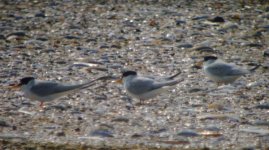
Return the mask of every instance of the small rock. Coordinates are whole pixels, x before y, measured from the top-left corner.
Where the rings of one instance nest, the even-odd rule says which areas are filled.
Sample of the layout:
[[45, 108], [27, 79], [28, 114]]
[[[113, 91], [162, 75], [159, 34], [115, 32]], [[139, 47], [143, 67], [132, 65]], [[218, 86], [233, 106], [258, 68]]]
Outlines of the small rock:
[[256, 106], [255, 107], [255, 108], [260, 109], [269, 109], [269, 103], [267, 104], [260, 104]]
[[12, 126], [12, 130], [17, 130], [17, 126]]
[[132, 135], [131, 138], [139, 138], [144, 136], [141, 134], [136, 133]]
[[0, 40], [5, 40], [5, 36], [1, 34], [0, 35]]
[[269, 62], [267, 63], [262, 64], [263, 69], [269, 69]]
[[268, 5], [265, 9], [266, 12], [269, 12], [269, 7]]
[[83, 118], [79, 116], [79, 117], [76, 119], [80, 121], [84, 119]]
[[222, 135], [222, 133], [220, 133], [220, 129], [216, 127], [212, 126], [214, 127], [208, 127], [200, 130], [199, 133], [201, 135], [206, 136], [210, 136], [217, 137]]
[[120, 49], [121, 49], [121, 46], [119, 45], [111, 45], [111, 48]]
[[186, 24], [186, 21], [181, 20], [177, 20], [175, 21], [177, 26], [181, 25], [182, 24]]
[[107, 45], [102, 45], [98, 48], [103, 49], [108, 49], [111, 48]]
[[193, 93], [201, 91], [203, 91], [203, 89], [199, 88], [192, 88], [191, 90], [190, 88], [188, 92], [190, 93]]
[[60, 132], [56, 133], [56, 137], [57, 136], [61, 137], [59, 136], [65, 136], [65, 132], [61, 131], [63, 132]]
[[216, 103], [212, 103], [208, 105], [209, 110], [210, 109], [223, 110], [224, 108], [225, 107], [221, 104]]
[[63, 38], [70, 39], [80, 39], [80, 37], [69, 35], [68, 35]]
[[162, 12], [163, 14], [162, 15], [176, 16], [181, 16], [184, 15], [176, 11], [168, 10], [163, 10]]
[[269, 121], [261, 120], [257, 120], [259, 121], [255, 121], [253, 124], [253, 125], [258, 126], [268, 126], [269, 128]]
[[49, 48], [50, 49], [45, 49], [44, 52], [49, 53], [51, 53], [55, 52], [55, 49]]
[[159, 134], [168, 130], [164, 128], [160, 128], [162, 129], [151, 131], [149, 133], [150, 135], [155, 134]]
[[184, 139], [180, 140], [174, 140], [164, 141], [162, 140], [157, 142], [161, 143], [173, 145], [179, 145], [186, 144], [190, 144], [190, 142], [188, 140]]
[[191, 44], [181, 44], [176, 47], [183, 49], [188, 48], [192, 48], [194, 46]]
[[253, 133], [261, 135], [269, 135], [269, 130], [268, 129], [264, 129], [255, 127], [250, 127], [241, 129], [238, 130], [242, 132]]
[[128, 123], [129, 121], [129, 119], [125, 117], [117, 117], [113, 119], [112, 118], [112, 122], [123, 122]]
[[180, 132], [176, 134], [180, 136], [190, 137], [199, 136], [199, 135], [196, 131], [190, 130], [182, 130], [184, 131], [180, 131]]
[[9, 127], [10, 125], [5, 121], [0, 118], [0, 127]]
[[267, 49], [266, 51], [265, 49], [263, 56], [265, 57], [269, 57], [269, 49]]
[[267, 25], [259, 27], [262, 28], [264, 30], [269, 30], [269, 25]]
[[204, 52], [208, 52], [211, 53], [215, 52], [213, 48], [205, 46], [203, 46], [194, 48], [196, 51]]
[[212, 18], [214, 19], [209, 19], [209, 21], [214, 22], [220, 23], [224, 23], [225, 21], [223, 17], [218, 16], [216, 17]]
[[80, 128], [77, 128], [73, 130], [76, 132], [80, 132], [81, 131]]
[[264, 84], [264, 82], [260, 81], [253, 81], [255, 82], [251, 82], [246, 85], [247, 88], [251, 88], [260, 86]]
[[250, 44], [246, 44], [246, 46], [253, 47], [257, 47], [260, 48], [264, 46], [262, 44], [254, 43], [248, 43]]
[[36, 12], [35, 17], [40, 17], [45, 18], [46, 16], [44, 12], [40, 12], [38, 13], [37, 14]]
[[240, 121], [240, 118], [238, 116], [231, 114], [205, 114], [203, 115], [197, 116], [198, 119], [203, 120], [213, 120], [218, 119], [222, 120], [227, 119], [234, 121]]
[[156, 20], [152, 19], [148, 21], [150, 22], [148, 23], [150, 27], [151, 26], [154, 27], [159, 25], [159, 24]]
[[43, 37], [39, 37], [37, 38], [36, 39], [36, 40], [43, 41], [48, 41], [48, 38]]
[[72, 108], [72, 106], [71, 105], [57, 104], [59, 105], [54, 105], [50, 107], [56, 109], [63, 111], [67, 110], [68, 109]]
[[22, 31], [18, 31], [20, 32], [15, 32], [11, 33], [6, 36], [7, 38], [11, 36], [16, 36], [21, 37], [26, 36], [26, 33]]
[[208, 16], [195, 16], [197, 17], [193, 17], [192, 20], [201, 20], [209, 18]]
[[64, 60], [59, 60], [54, 63], [61, 64], [66, 64], [68, 63]]
[[112, 132], [104, 129], [99, 129], [97, 130], [93, 131], [89, 134], [92, 136], [105, 137], [114, 137]]
[[242, 150], [255, 150], [257, 148], [253, 147], [247, 146], [249, 147], [244, 147], [240, 149]]

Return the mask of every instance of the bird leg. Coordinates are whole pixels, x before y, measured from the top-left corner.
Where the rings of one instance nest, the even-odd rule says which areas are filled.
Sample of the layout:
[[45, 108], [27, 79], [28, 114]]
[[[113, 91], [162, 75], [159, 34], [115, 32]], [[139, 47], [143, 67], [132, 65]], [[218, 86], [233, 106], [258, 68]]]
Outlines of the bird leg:
[[219, 87], [223, 85], [223, 83], [221, 82], [217, 82], [217, 86]]
[[45, 102], [41, 101], [39, 106], [42, 108], [44, 108], [44, 103]]
[[139, 99], [139, 102], [135, 105], [139, 106], [143, 105], [143, 99]]

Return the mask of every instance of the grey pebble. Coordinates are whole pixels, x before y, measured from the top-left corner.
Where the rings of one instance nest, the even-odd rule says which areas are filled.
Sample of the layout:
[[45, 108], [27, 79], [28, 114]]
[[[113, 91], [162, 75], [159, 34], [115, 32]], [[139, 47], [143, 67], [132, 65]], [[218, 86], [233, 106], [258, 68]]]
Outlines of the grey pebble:
[[269, 49], [268, 49], [264, 51], [263, 56], [265, 57], [269, 57]]
[[199, 135], [196, 131], [190, 130], [183, 130], [179, 132], [178, 131], [177, 135], [182, 136], [188, 137], [192, 137], [199, 136]]
[[114, 137], [112, 132], [108, 130], [102, 129], [97, 129], [99, 130], [95, 130], [90, 133], [90, 136], [107, 137]]
[[260, 104], [256, 106], [255, 107], [255, 108], [260, 109], [269, 109], [269, 103], [264, 103], [266, 104]]

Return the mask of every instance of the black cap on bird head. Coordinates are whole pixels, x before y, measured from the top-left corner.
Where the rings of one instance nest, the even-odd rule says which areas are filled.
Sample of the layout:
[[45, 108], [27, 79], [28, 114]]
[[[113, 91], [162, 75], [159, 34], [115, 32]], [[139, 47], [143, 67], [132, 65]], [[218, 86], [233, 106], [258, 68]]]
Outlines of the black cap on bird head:
[[137, 72], [129, 70], [125, 71], [124, 71], [122, 75], [122, 79], [124, 77], [126, 77], [130, 75], [137, 75]]
[[35, 79], [34, 77], [25, 77], [20, 80], [20, 85], [25, 85], [29, 83], [31, 81]]
[[219, 59], [215, 56], [205, 56], [204, 59], [205, 62], [209, 60], [215, 60]]

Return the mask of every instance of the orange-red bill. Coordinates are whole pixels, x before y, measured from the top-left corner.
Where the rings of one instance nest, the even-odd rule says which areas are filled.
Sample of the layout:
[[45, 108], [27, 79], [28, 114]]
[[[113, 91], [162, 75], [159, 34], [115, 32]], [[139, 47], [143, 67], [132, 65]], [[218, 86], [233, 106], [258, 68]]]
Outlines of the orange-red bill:
[[18, 90], [21, 86], [20, 84], [11, 84], [10, 83], [9, 88], [14, 90]]
[[119, 80], [115, 80], [114, 82], [120, 84], [124, 83], [123, 82], [122, 79], [117, 79]]
[[203, 61], [198, 61], [200, 62], [195, 63], [194, 67], [195, 65], [195, 68], [201, 69], [203, 65]]

